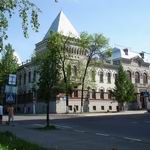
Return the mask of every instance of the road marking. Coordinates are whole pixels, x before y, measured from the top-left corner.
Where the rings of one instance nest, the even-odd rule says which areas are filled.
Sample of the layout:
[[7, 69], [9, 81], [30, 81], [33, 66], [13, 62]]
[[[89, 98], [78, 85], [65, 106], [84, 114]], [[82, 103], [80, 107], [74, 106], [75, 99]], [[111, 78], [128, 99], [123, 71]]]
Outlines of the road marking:
[[56, 125], [56, 126], [64, 128], [72, 129], [72, 127], [63, 125]]
[[125, 139], [135, 141], [141, 142], [143, 140], [134, 138], [126, 137], [122, 137]]
[[136, 124], [139, 123], [135, 121], [133, 122], [130, 123]]
[[97, 133], [96, 134], [96, 135], [107, 136], [105, 137], [111, 136], [109, 134]]
[[76, 132], [85, 133], [85, 131], [81, 130], [73, 130]]

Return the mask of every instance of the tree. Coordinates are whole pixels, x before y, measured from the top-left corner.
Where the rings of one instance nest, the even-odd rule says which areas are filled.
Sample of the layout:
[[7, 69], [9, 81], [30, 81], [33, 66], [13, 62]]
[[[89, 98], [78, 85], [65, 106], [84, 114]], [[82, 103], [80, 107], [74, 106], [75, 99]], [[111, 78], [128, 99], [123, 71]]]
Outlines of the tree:
[[110, 52], [111, 48], [110, 50], [108, 43], [108, 39], [103, 36], [102, 34], [98, 34], [90, 35], [84, 32], [80, 35], [79, 46], [86, 51], [86, 56], [87, 58], [85, 64], [84, 72], [82, 77], [81, 78], [81, 86], [82, 90], [81, 97], [81, 112], [83, 108], [83, 98], [84, 98], [83, 96], [85, 80], [87, 74], [88, 68], [90, 64], [94, 57], [98, 57], [102, 64], [103, 62], [103, 61], [109, 54], [109, 57], [111, 53]]
[[64, 36], [60, 33], [56, 32], [51, 32], [50, 36], [53, 40], [49, 44], [53, 46], [55, 45], [55, 47], [59, 53], [58, 55], [60, 62], [60, 63], [62, 74], [63, 81], [61, 81], [60, 86], [62, 87], [62, 91], [66, 92], [65, 93], [66, 99], [66, 105], [68, 111], [68, 96], [72, 88], [78, 84], [72, 82], [71, 79], [71, 67], [68, 55], [67, 50], [70, 45], [73, 40], [74, 42], [74, 38], [73, 38], [69, 36]]
[[0, 50], [2, 50], [3, 43], [3, 39], [6, 39], [8, 37], [7, 32], [7, 30], [9, 26], [9, 20], [18, 10], [19, 16], [22, 20], [22, 26], [24, 37], [28, 38], [28, 30], [29, 24], [31, 24], [31, 28], [35, 31], [37, 32], [39, 27], [38, 16], [39, 11], [40, 13], [40, 9], [34, 4], [28, 0], [1, 0], [0, 3]]
[[134, 86], [130, 80], [128, 80], [126, 72], [124, 71], [122, 65], [120, 65], [118, 70], [118, 74], [117, 78], [115, 82], [115, 86], [116, 86], [114, 90], [113, 89], [113, 94], [116, 100], [118, 101], [119, 105], [119, 109], [122, 110], [124, 109], [124, 105], [123, 104], [124, 102], [128, 102], [133, 100], [135, 99], [135, 95]]
[[9, 74], [11, 74], [16, 73], [17, 69], [19, 65], [18, 66], [18, 61], [16, 57], [15, 55], [14, 57], [14, 51], [11, 45], [9, 44], [7, 45], [6, 45], [4, 50], [2, 54], [2, 57], [0, 61], [0, 85], [1, 91], [3, 86], [4, 88], [4, 85], [8, 82], [8, 78]]
[[49, 125], [49, 113], [50, 109], [49, 105], [51, 99], [52, 101], [52, 98], [55, 98], [57, 94], [57, 86], [60, 80], [60, 64], [59, 55], [59, 51], [57, 51], [57, 46], [55, 43], [55, 39], [52, 37], [51, 36], [48, 40], [47, 49], [42, 55], [41, 53], [38, 55], [37, 53], [37, 58], [39, 58], [39, 56], [40, 54], [40, 59], [38, 59], [39, 72], [39, 77], [40, 75], [38, 86], [39, 86], [38, 93], [41, 99], [43, 99], [47, 104], [47, 128]]

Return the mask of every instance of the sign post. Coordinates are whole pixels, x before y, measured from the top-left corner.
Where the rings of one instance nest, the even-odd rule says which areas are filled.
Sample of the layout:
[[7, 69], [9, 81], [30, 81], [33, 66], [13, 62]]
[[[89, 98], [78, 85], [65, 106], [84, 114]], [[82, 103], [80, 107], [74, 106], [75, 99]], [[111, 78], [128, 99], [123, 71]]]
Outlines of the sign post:
[[17, 87], [16, 86], [16, 75], [14, 74], [9, 74], [9, 78], [8, 83], [5, 87], [6, 100], [6, 104], [15, 104], [16, 102]]

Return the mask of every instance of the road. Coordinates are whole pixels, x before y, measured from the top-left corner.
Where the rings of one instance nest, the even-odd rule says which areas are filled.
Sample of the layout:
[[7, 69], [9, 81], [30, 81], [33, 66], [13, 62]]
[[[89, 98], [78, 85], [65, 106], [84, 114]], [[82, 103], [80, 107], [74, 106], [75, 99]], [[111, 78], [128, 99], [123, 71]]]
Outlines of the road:
[[[64, 140], [66, 143], [65, 138], [66, 138], [71, 149], [92, 150], [102, 149], [103, 150], [137, 150], [150, 150], [150, 114], [139, 114], [137, 115], [133, 115], [105, 116], [85, 117], [73, 118], [57, 119], [53, 119], [52, 118], [51, 123], [56, 125], [62, 129], [64, 136]], [[19, 121], [15, 122], [21, 125], [27, 126], [28, 125], [41, 125], [46, 122], [42, 118], [41, 120]], [[67, 138], [69, 135], [70, 139]]]

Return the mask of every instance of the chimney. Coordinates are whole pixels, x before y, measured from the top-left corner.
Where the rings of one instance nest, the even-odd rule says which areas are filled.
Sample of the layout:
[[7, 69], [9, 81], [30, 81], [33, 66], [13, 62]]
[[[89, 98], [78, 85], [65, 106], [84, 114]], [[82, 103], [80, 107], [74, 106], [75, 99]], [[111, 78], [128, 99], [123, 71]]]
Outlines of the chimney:
[[124, 50], [123, 48], [125, 55], [128, 55], [128, 49], [126, 47]]
[[139, 53], [143, 60], [144, 58], [144, 52], [140, 52], [142, 53]]

